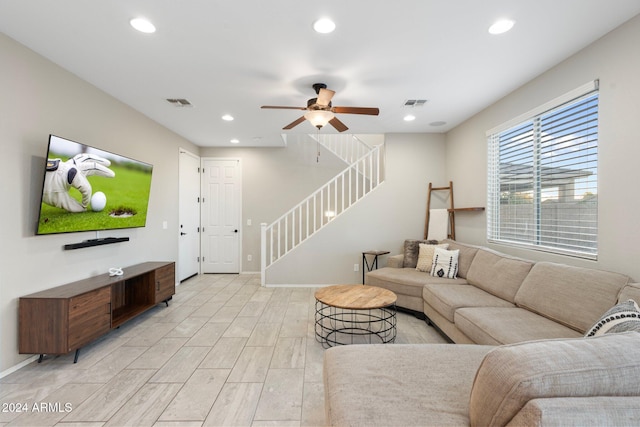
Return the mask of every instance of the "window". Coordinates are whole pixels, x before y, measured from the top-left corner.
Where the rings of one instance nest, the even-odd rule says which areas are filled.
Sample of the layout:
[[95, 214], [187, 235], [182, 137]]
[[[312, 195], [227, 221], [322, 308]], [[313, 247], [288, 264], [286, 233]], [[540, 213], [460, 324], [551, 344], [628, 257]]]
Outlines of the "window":
[[513, 244], [535, 249], [593, 259], [597, 257], [598, 206], [597, 179], [598, 147], [598, 82], [594, 81], [529, 113], [488, 132], [488, 193], [487, 232], [489, 242]]

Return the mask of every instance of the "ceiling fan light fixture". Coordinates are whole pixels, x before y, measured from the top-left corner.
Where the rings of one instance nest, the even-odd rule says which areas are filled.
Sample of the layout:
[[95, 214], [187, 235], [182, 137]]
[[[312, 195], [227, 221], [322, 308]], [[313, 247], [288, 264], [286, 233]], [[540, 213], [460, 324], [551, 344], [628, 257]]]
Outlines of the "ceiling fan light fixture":
[[319, 129], [326, 125], [329, 121], [333, 119], [335, 116], [333, 112], [326, 110], [312, 110], [304, 114], [305, 119], [306, 119], [315, 127]]
[[331, 20], [327, 18], [323, 18], [316, 20], [313, 25], [314, 30], [319, 33], [324, 34], [330, 33], [334, 31], [336, 27], [336, 24]]

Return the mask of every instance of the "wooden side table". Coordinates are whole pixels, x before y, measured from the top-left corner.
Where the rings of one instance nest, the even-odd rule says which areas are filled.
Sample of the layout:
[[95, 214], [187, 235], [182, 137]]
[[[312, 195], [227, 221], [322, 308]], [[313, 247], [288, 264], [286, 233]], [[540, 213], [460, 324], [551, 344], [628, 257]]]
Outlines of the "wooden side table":
[[316, 304], [315, 323], [315, 330], [316, 340], [322, 344], [325, 348], [337, 345], [360, 343], [394, 343], [396, 336], [396, 294], [386, 289], [364, 285], [335, 285], [322, 288], [315, 293]]
[[[365, 273], [373, 270], [378, 268], [378, 257], [382, 255], [390, 254], [390, 251], [366, 251], [362, 253], [363, 258], [362, 275], [362, 284], [366, 283], [365, 282]], [[368, 263], [367, 255], [373, 256], [371, 264]]]

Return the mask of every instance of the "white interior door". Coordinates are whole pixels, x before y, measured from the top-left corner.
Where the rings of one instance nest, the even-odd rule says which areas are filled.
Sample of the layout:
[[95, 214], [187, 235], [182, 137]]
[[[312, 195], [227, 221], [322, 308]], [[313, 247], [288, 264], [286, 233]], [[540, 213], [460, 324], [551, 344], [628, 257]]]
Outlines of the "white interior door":
[[200, 157], [180, 148], [179, 163], [179, 250], [178, 270], [179, 282], [199, 273], [200, 249]]
[[203, 159], [202, 188], [202, 232], [201, 236], [202, 246], [202, 273], [240, 273], [241, 209], [241, 171], [239, 159]]

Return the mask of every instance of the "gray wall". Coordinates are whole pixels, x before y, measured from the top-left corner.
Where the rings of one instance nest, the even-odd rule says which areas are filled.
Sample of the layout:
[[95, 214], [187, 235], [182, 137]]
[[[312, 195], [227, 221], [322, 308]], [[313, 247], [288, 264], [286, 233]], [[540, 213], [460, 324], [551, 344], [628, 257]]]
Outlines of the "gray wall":
[[[387, 134], [385, 140], [386, 164], [386, 181], [342, 215], [338, 217], [299, 247], [279, 260], [268, 270], [267, 284], [320, 284], [359, 283], [362, 279], [362, 272], [354, 272], [354, 264], [361, 263], [363, 250], [389, 250], [394, 254], [400, 253], [405, 238], [423, 238], [427, 191], [429, 181], [439, 186], [445, 184], [444, 156], [445, 152], [444, 134]], [[433, 207], [445, 207], [435, 200]], [[381, 266], [386, 262], [382, 257]]]
[[[2, 149], [3, 165], [0, 169], [1, 193], [4, 205], [1, 210], [0, 267], [0, 373], [29, 357], [18, 354], [17, 325], [18, 298], [37, 291], [106, 272], [109, 267], [121, 267], [149, 260], [177, 260], [178, 186], [178, 150], [181, 146], [197, 154], [200, 149], [125, 105], [10, 39], [0, 33], [0, 94], [0, 145]], [[100, 236], [131, 237], [128, 242], [64, 252], [63, 245], [95, 237], [95, 233], [78, 233], [59, 235], [35, 236], [35, 231], [48, 138], [51, 133], [151, 163], [154, 167], [147, 227], [136, 229], [105, 232]], [[167, 229], [161, 228], [164, 221], [169, 225]]]
[[[305, 134], [298, 135], [288, 135], [286, 148], [246, 148], [242, 147], [226, 148], [201, 148], [200, 152], [203, 158], [240, 158], [242, 165], [242, 253], [241, 272], [260, 272], [260, 223], [271, 223], [344, 169], [346, 165], [325, 150], [321, 150], [320, 160], [317, 162], [317, 144]], [[247, 255], [252, 255], [252, 261], [247, 260]], [[250, 218], [252, 225], [246, 225]]]
[[[518, 249], [502, 245], [492, 245], [495, 249], [531, 259], [561, 262], [615, 271], [627, 274], [640, 281], [640, 266], [636, 244], [640, 239], [640, 227], [637, 215], [640, 210], [640, 191], [637, 185], [640, 181], [640, 169], [637, 164], [640, 153], [640, 138], [637, 128], [640, 115], [640, 50], [637, 45], [640, 40], [640, 15], [494, 104], [448, 133], [446, 141], [447, 174], [456, 184], [456, 206], [486, 205], [487, 152], [486, 131], [526, 112], [593, 79], [600, 79], [599, 164], [598, 178], [599, 254], [597, 261], [578, 260], [574, 258]], [[486, 230], [485, 215], [465, 216], [461, 214], [456, 216], [456, 235], [459, 240], [477, 244], [486, 244]]]

